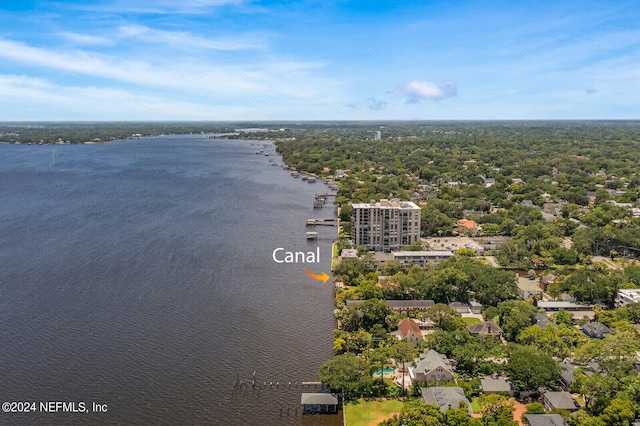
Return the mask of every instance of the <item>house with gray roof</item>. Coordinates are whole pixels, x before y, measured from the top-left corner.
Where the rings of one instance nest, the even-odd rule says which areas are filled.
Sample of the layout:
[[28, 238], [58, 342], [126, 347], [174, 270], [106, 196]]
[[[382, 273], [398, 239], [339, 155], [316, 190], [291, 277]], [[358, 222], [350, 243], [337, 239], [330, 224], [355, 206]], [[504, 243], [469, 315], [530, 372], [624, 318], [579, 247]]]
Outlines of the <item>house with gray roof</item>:
[[322, 413], [337, 413], [339, 404], [338, 398], [334, 394], [326, 393], [302, 393], [301, 398], [301, 405], [303, 405], [303, 414]]
[[561, 415], [557, 414], [527, 414], [525, 416], [526, 424], [529, 426], [567, 426], [567, 424], [564, 420]]
[[479, 324], [474, 324], [467, 327], [471, 335], [476, 336], [480, 335], [489, 336], [495, 336], [500, 337], [503, 333], [502, 329], [494, 322], [490, 321], [486, 321]]
[[420, 382], [447, 381], [453, 379], [453, 368], [449, 360], [444, 356], [433, 350], [426, 349], [415, 362], [415, 368], [410, 368], [409, 372], [411, 379]]
[[546, 410], [550, 411], [554, 409], [561, 409], [566, 410], [570, 412], [575, 411], [581, 408], [577, 402], [575, 401], [570, 393], [565, 391], [558, 391], [556, 392], [550, 391], [543, 393], [543, 404]]
[[440, 408], [441, 412], [445, 412], [449, 409], [452, 408], [456, 409], [462, 406], [466, 407], [469, 414], [474, 414], [469, 401], [464, 394], [462, 388], [458, 387], [430, 387], [428, 388], [422, 388], [422, 400], [427, 404], [437, 404]]
[[582, 330], [584, 334], [592, 338], [603, 339], [607, 334], [611, 334], [614, 332], [605, 325], [599, 322], [595, 321], [584, 325]]
[[536, 314], [535, 318], [536, 324], [539, 328], [543, 328], [552, 323], [551, 322], [551, 321], [546, 314], [540, 312]]
[[558, 363], [560, 374], [560, 379], [562, 388], [567, 392], [571, 390], [571, 386], [575, 380], [574, 375], [575, 367], [573, 364], [566, 362], [560, 362]]
[[502, 378], [496, 378], [498, 379], [490, 378], [481, 378], [480, 383], [484, 394], [503, 393], [513, 394], [514, 388], [513, 384], [509, 380]]

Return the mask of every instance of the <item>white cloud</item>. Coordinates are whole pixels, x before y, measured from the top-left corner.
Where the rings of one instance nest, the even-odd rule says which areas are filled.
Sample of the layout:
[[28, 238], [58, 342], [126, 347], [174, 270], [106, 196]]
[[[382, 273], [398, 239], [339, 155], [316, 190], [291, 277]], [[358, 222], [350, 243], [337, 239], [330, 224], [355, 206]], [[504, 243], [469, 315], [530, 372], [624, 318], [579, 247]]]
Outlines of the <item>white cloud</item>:
[[177, 48], [184, 49], [207, 49], [229, 51], [245, 49], [262, 49], [266, 47], [264, 36], [250, 35], [222, 37], [214, 39], [202, 37], [183, 31], [169, 31], [153, 29], [143, 25], [128, 25], [120, 26], [118, 36], [122, 38], [133, 38], [151, 43], [163, 44]]
[[12, 109], [2, 108], [5, 112], [1, 118], [3, 120], [43, 120], [42, 111], [47, 111], [46, 120], [90, 119], [95, 120], [129, 120], [133, 117], [144, 120], [171, 119], [213, 120], [228, 116], [241, 117], [248, 112], [249, 108], [226, 104], [213, 104], [172, 99], [147, 93], [137, 93], [115, 88], [105, 88], [55, 85], [38, 78], [12, 75], [0, 75], [0, 91], [3, 95], [0, 104], [12, 105]]
[[407, 103], [417, 103], [423, 100], [438, 100], [458, 95], [457, 94], [457, 85], [453, 82], [447, 82], [440, 84], [428, 81], [412, 81], [396, 88], [393, 92], [405, 97]]
[[77, 44], [88, 45], [107, 46], [111, 46], [115, 44], [112, 38], [100, 36], [89, 34], [84, 34], [64, 31], [57, 34], [71, 42]]
[[116, 0], [114, 1], [106, 1], [101, 4], [93, 4], [89, 6], [81, 5], [70, 5], [73, 9], [84, 10], [92, 12], [125, 13], [146, 14], [172, 14], [195, 15], [199, 14], [210, 13], [212, 9], [224, 6], [241, 6], [244, 0], [139, 0], [135, 1], [125, 0]]
[[284, 95], [308, 98], [327, 94], [327, 89], [332, 89], [332, 82], [315, 75], [314, 71], [321, 69], [326, 64], [320, 63], [271, 60], [264, 62], [250, 61], [229, 65], [217, 65], [210, 61], [201, 60], [196, 62], [189, 60], [172, 61], [168, 58], [162, 57], [155, 58], [155, 62], [128, 59], [79, 50], [63, 52], [34, 47], [18, 42], [0, 39], [0, 58], [45, 69], [63, 71], [125, 83], [158, 90], [172, 90], [200, 96]]

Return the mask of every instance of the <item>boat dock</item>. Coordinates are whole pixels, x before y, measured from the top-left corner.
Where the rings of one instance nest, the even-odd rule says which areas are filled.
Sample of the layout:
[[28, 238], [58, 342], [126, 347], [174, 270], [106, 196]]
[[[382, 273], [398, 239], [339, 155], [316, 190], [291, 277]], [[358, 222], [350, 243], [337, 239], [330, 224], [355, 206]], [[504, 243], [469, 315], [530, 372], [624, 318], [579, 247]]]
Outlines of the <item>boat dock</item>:
[[326, 205], [334, 205], [336, 194], [332, 194], [325, 192], [321, 192], [323, 193], [316, 193], [315, 195], [315, 199], [313, 205], [314, 209], [322, 208]]
[[337, 226], [338, 222], [338, 218], [310, 218], [306, 220], [306, 226]]

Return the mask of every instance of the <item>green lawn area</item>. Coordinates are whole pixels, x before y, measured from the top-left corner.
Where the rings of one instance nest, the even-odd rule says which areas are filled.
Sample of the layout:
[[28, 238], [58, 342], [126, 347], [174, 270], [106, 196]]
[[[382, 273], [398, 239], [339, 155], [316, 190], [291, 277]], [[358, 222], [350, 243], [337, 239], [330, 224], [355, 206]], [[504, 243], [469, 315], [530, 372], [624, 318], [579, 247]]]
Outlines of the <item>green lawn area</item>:
[[398, 400], [372, 401], [367, 401], [360, 399], [357, 404], [352, 404], [350, 403], [345, 405], [346, 422], [346, 426], [367, 426], [371, 424], [376, 424], [388, 418], [391, 413], [400, 413], [402, 408], [403, 402]]
[[482, 407], [479, 402], [479, 397], [474, 397], [470, 402], [470, 404], [474, 413], [480, 413], [482, 408]]
[[468, 325], [470, 325], [479, 324], [483, 322], [479, 319], [474, 317], [463, 317], [462, 320]]

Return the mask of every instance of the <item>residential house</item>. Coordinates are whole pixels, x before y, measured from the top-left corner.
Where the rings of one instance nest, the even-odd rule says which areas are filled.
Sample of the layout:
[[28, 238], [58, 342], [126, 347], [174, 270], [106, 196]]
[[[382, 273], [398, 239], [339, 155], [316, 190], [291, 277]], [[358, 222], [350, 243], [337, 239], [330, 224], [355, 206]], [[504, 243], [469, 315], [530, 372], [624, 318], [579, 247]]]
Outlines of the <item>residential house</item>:
[[531, 426], [567, 426], [567, 424], [561, 415], [557, 414], [526, 414], [525, 417], [526, 425]]
[[410, 376], [413, 380], [420, 382], [445, 381], [453, 380], [453, 368], [449, 360], [444, 356], [433, 350], [425, 349], [425, 350], [416, 361], [416, 367], [409, 370]]
[[525, 277], [516, 276], [517, 282], [518, 291], [521, 298], [525, 300], [533, 296], [541, 296], [543, 292], [541, 288], [537, 285], [535, 280]]
[[472, 314], [481, 314], [482, 310], [482, 304], [474, 300], [470, 300], [469, 302], [470, 310]]
[[550, 324], [551, 324], [551, 320], [548, 317], [548, 316], [543, 313], [537, 313], [535, 318], [536, 324], [538, 327], [543, 328]]
[[514, 387], [512, 383], [508, 380], [503, 378], [496, 378], [498, 379], [490, 378], [481, 378], [480, 381], [482, 390], [484, 394], [503, 393], [508, 393], [509, 395], [513, 395]]
[[540, 287], [543, 291], [547, 291], [547, 287], [553, 282], [558, 279], [558, 277], [552, 274], [548, 274], [546, 275], [542, 275], [538, 281], [539, 281]]
[[471, 308], [470, 305], [462, 302], [456, 302], [450, 302], [449, 306], [461, 314], [467, 314], [471, 312]]
[[503, 333], [502, 329], [495, 323], [490, 321], [487, 321], [480, 324], [474, 324], [467, 327], [471, 335], [476, 336], [480, 335], [489, 336], [495, 336], [500, 337]]
[[570, 393], [572, 384], [575, 380], [574, 375], [575, 367], [573, 364], [566, 362], [559, 362], [558, 365], [560, 369], [560, 380], [562, 389]]
[[612, 330], [605, 325], [599, 322], [595, 321], [584, 325], [582, 329], [583, 333], [592, 338], [602, 339], [608, 334], [612, 334], [614, 330]]
[[475, 221], [468, 219], [461, 219], [457, 221], [458, 231], [460, 235], [473, 236], [480, 234], [481, 228]]
[[405, 318], [398, 323], [398, 329], [400, 336], [402, 340], [410, 342], [416, 345], [423, 341], [423, 336], [421, 331], [419, 327], [415, 321], [410, 318]]
[[450, 407], [455, 409], [465, 406], [469, 414], [472, 415], [473, 411], [469, 401], [464, 394], [462, 388], [458, 387], [430, 387], [428, 388], [421, 388], [422, 394], [422, 400], [427, 404], [437, 404], [440, 408], [441, 412], [446, 412]]
[[543, 393], [543, 404], [546, 410], [550, 411], [554, 409], [561, 409], [566, 410], [570, 412], [575, 411], [581, 408], [579, 404], [575, 401], [570, 393], [565, 391], [558, 391], [556, 392], [550, 391]]

